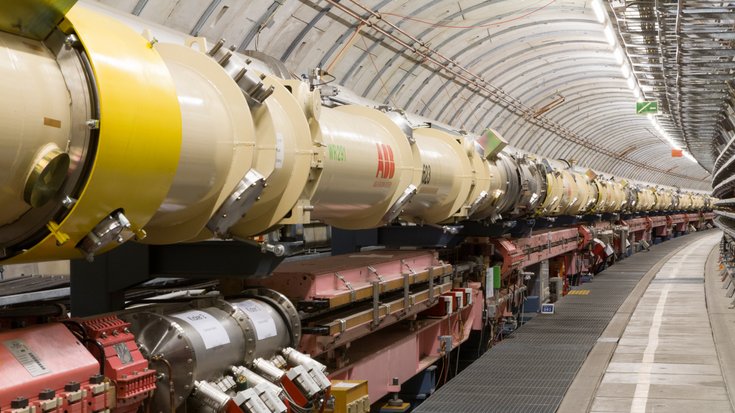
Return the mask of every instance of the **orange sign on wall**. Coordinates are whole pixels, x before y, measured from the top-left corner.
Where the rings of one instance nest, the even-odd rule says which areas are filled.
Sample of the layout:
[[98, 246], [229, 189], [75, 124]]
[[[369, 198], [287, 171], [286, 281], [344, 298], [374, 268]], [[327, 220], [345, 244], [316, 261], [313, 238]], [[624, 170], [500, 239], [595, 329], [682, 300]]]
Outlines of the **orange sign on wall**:
[[683, 150], [681, 149], [673, 149], [673, 147], [671, 151], [672, 157], [682, 157], [683, 155]]

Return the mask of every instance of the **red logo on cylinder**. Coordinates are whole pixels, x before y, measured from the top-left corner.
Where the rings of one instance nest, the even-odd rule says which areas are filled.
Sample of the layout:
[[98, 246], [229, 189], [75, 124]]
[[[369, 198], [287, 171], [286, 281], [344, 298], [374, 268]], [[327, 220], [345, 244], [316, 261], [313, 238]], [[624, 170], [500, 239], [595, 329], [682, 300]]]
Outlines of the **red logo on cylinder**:
[[395, 164], [393, 152], [391, 146], [387, 144], [376, 143], [378, 158], [378, 163], [377, 167], [376, 178], [387, 179], [393, 179], [395, 172]]

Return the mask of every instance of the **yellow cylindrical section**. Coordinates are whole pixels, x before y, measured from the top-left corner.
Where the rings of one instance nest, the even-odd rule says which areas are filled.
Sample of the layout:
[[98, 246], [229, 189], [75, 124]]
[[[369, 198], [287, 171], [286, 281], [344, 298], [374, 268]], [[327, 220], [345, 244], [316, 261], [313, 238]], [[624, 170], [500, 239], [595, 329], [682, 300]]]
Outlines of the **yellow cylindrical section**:
[[[98, 91], [100, 114], [100, 126], [98, 144], [88, 179], [77, 201], [62, 222], [47, 225], [54, 232], [33, 247], [7, 262], [12, 263], [83, 257], [75, 247], [95, 226], [114, 211], [122, 209], [134, 228], [144, 227], [156, 211], [168, 192], [177, 168], [181, 142], [181, 119], [175, 87], [165, 63], [146, 39], [114, 20], [77, 6], [67, 14], [68, 21], [62, 25], [68, 31], [74, 30], [82, 43], [91, 63]], [[113, 243], [98, 252], [112, 248]], [[66, 240], [61, 245], [57, 245], [58, 240]]]

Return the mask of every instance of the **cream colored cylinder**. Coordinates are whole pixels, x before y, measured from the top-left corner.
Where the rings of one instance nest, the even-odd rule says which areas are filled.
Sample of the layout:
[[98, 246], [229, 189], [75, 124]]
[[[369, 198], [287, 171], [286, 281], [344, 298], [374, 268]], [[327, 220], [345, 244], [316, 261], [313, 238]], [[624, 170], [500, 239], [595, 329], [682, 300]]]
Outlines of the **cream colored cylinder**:
[[500, 152], [495, 161], [496, 167], [498, 168], [501, 184], [501, 191], [495, 205], [497, 209], [495, 212], [502, 215], [513, 210], [516, 206], [519, 200], [522, 191], [517, 162], [509, 153]]
[[562, 170], [559, 172], [562, 184], [562, 197], [558, 207], [553, 211], [553, 215], [576, 215], [579, 206], [578, 189], [577, 184], [572, 174], [567, 170]]
[[573, 176], [577, 186], [577, 201], [568, 212], [569, 215], [576, 215], [583, 214], [590, 210], [593, 204], [593, 196], [592, 185], [587, 175], [573, 171]]
[[614, 201], [612, 196], [612, 192], [608, 181], [599, 178], [595, 180], [595, 185], [597, 186], [598, 196], [595, 209], [595, 212], [600, 213], [606, 213], [611, 212], [611, 207]]
[[308, 181], [313, 155], [313, 145], [308, 122], [302, 108], [297, 100], [277, 78], [266, 75], [262, 81], [266, 88], [273, 86], [273, 94], [266, 99], [262, 105], [252, 108], [251, 112], [256, 130], [256, 153], [254, 169], [266, 178], [266, 186], [258, 199], [244, 217], [229, 230], [232, 234], [239, 237], [247, 237], [263, 233], [277, 225], [293, 208], [302, 195]]
[[471, 163], [473, 178], [473, 187], [467, 200], [474, 209], [470, 212], [469, 219], [478, 219], [482, 218], [482, 211], [484, 211], [492, 205], [493, 192], [497, 191], [500, 185], [497, 181], [497, 174], [493, 176], [488, 165], [488, 161], [475, 150], [473, 142], [468, 140], [465, 145], [465, 150]]
[[660, 211], [664, 211], [669, 210], [672, 202], [671, 195], [671, 191], [660, 187], [657, 191], [657, 203], [656, 208]]
[[650, 194], [650, 202], [648, 208], [649, 211], [655, 211], [657, 206], [658, 200], [658, 196], [656, 188], [652, 187], [649, 187], [648, 190]]
[[701, 206], [703, 203], [699, 194], [693, 193], [691, 197], [692, 201], [692, 204], [691, 209], [694, 210], [698, 210], [702, 207]]
[[647, 211], [649, 207], [651, 195], [647, 188], [643, 186], [639, 186], [637, 194], [637, 206], [636, 211], [641, 212]]
[[626, 202], [626, 194], [623, 185], [619, 182], [615, 181], [611, 181], [611, 186], [613, 201], [610, 212], [620, 212], [622, 207]]
[[486, 201], [482, 203], [475, 213], [471, 217], [474, 219], [485, 219], [490, 218], [495, 219], [499, 211], [499, 205], [502, 199], [506, 196], [506, 192], [508, 188], [508, 180], [506, 170], [497, 160], [487, 160], [478, 153], [474, 158], [473, 163], [474, 167], [479, 169], [479, 176], [487, 176], [487, 183], [483, 190], [488, 194]]
[[532, 155], [524, 154], [517, 154], [513, 158], [517, 173], [520, 179], [519, 184], [519, 195], [515, 204], [512, 210], [504, 214], [509, 217], [518, 217], [530, 215], [537, 209], [545, 197], [546, 189], [545, 175], [536, 159]]
[[0, 87], [3, 91], [0, 107], [0, 174], [0, 227], [13, 222], [32, 207], [24, 199], [25, 185], [35, 165], [42, 162], [45, 157], [54, 153], [65, 153], [70, 137], [70, 96], [55, 58], [42, 43], [0, 32]]
[[418, 176], [418, 149], [412, 146], [401, 129], [382, 113], [370, 108], [349, 105], [335, 108], [322, 108], [319, 120], [319, 130], [324, 159], [321, 174], [311, 198], [313, 208], [312, 217], [339, 228], [350, 229], [379, 227], [385, 215], [396, 200], [410, 184], [414, 183], [414, 175]]
[[543, 216], [549, 216], [554, 214], [554, 211], [558, 209], [562, 201], [564, 194], [564, 190], [563, 179], [560, 173], [556, 172], [546, 173], [547, 191], [546, 196], [538, 211], [538, 215]]
[[679, 210], [681, 195], [680, 197], [681, 194], [674, 191], [672, 191], [672, 210]]
[[680, 199], [679, 209], [686, 211], [690, 210], [692, 206], [692, 197], [690, 193], [686, 192], [681, 194]]
[[410, 221], [416, 221], [420, 223], [441, 223], [460, 213], [461, 208], [466, 205], [472, 186], [472, 166], [463, 146], [456, 137], [440, 130], [428, 128], [417, 128], [412, 131], [419, 151], [422, 167], [421, 183], [415, 196], [404, 210], [403, 217]]
[[218, 199], [230, 193], [236, 184], [252, 166], [255, 146], [255, 131], [247, 102], [237, 84], [210, 56], [182, 45], [158, 44], [155, 48], [163, 58], [175, 83], [182, 116], [182, 139], [181, 154], [177, 171], [166, 199], [146, 227], [148, 243], [171, 243], [189, 240], [196, 237], [219, 206]]

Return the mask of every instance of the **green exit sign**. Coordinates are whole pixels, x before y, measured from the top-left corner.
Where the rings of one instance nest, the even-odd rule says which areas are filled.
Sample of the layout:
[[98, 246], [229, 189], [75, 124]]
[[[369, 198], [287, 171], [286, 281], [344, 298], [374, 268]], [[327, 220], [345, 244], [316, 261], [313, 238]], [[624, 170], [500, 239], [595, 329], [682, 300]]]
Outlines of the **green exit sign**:
[[640, 102], [636, 102], [636, 114], [654, 114], [658, 113], [658, 101], [642, 101]]

